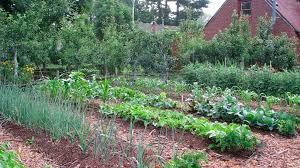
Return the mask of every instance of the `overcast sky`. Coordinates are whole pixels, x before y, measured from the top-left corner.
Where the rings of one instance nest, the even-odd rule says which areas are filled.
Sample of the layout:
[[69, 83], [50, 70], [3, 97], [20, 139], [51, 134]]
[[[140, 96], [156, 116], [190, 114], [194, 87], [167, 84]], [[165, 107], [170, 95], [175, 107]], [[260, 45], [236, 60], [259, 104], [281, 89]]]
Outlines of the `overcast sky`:
[[209, 3], [208, 8], [204, 8], [203, 11], [207, 14], [213, 16], [215, 13], [221, 6], [224, 2], [226, 0], [210, 0], [210, 5]]
[[[208, 15], [213, 16], [215, 13], [221, 6], [223, 4], [225, 0], [210, 0], [210, 3], [208, 4], [208, 8], [203, 8], [203, 11]], [[170, 5], [172, 11], [176, 11], [176, 2], [172, 1], [167, 3]]]

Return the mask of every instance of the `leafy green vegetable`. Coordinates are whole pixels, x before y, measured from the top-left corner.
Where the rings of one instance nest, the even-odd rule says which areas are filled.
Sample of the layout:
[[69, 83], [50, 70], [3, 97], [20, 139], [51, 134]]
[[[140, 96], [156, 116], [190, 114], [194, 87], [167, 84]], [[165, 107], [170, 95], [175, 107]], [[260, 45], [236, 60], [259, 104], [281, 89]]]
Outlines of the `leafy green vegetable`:
[[169, 162], [165, 167], [166, 168], [202, 168], [201, 164], [200, 166], [200, 161], [204, 161], [207, 162], [208, 160], [208, 158], [207, 153], [201, 152], [190, 152], [183, 154], [180, 158], [176, 158], [170, 161]]
[[241, 125], [231, 124], [227, 125], [227, 124], [215, 122], [214, 123], [204, 118], [195, 118], [191, 115], [189, 115], [179, 112], [167, 110], [163, 110], [156, 108], [152, 107], [148, 107], [132, 102], [129, 102], [121, 104], [112, 107], [110, 106], [106, 106], [102, 107], [101, 112], [106, 114], [111, 115], [115, 113], [120, 116], [128, 120], [132, 118], [136, 121], [142, 121], [146, 125], [152, 124], [153, 126], [160, 127], [180, 128], [188, 131], [211, 140], [212, 142], [211, 147], [219, 148], [223, 151], [228, 150], [238, 150], [242, 149], [251, 150], [257, 145], [258, 141], [255, 137], [250, 130], [249, 126], [245, 125], [239, 126]]
[[7, 143], [3, 143], [0, 148], [0, 167], [7, 168], [25, 168], [25, 167], [20, 161], [19, 157], [16, 152], [12, 151], [9, 150], [9, 144]]
[[[249, 106], [245, 107], [243, 104], [238, 101], [236, 97], [231, 95], [228, 91], [221, 94], [212, 94], [209, 92], [202, 91], [202, 96], [196, 89], [194, 92], [193, 101], [191, 105], [194, 111], [201, 115], [207, 116], [215, 119], [219, 119], [225, 121], [239, 123], [245, 123], [251, 126], [259, 127], [265, 129], [272, 131], [274, 129], [278, 130], [281, 134], [289, 136], [296, 134], [296, 117], [282, 112], [275, 112], [269, 108], [267, 109], [260, 107], [257, 109], [253, 109]], [[269, 97], [268, 103], [269, 107], [279, 99], [273, 97]], [[284, 120], [285, 122], [281, 122]]]

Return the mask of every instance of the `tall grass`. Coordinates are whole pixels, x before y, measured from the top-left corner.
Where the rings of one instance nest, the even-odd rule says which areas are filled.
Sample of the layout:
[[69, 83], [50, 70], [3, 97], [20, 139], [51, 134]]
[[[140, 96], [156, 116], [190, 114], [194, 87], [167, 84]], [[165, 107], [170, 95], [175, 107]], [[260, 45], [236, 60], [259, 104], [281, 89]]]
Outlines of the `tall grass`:
[[[71, 103], [66, 102], [57, 100], [52, 100], [29, 88], [19, 88], [16, 86], [0, 86], [0, 114], [7, 120], [12, 121], [31, 129], [38, 130], [44, 130], [50, 133], [54, 139], [58, 140], [64, 138], [69, 138], [70, 140], [74, 140], [76, 136], [81, 138], [85, 135], [89, 134], [88, 129], [89, 125], [82, 113], [80, 113], [81, 108]], [[82, 143], [85, 143], [83, 139], [81, 139]], [[80, 144], [84, 146], [84, 144]]]

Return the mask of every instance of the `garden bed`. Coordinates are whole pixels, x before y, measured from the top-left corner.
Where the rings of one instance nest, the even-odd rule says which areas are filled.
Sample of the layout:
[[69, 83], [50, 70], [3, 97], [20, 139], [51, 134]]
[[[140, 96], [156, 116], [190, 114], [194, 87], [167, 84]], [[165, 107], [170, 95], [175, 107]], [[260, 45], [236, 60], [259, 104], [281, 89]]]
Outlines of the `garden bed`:
[[[1, 106], [5, 118], [9, 120], [4, 126], [5, 132], [21, 139], [21, 143], [30, 146], [29, 150], [35, 151], [54, 167], [85, 167], [89, 166], [100, 167], [162, 167], [167, 166], [177, 158], [180, 158], [189, 152], [205, 152], [208, 156], [208, 162], [201, 162], [202, 167], [266, 167], [277, 167], [295, 167], [299, 164], [300, 140], [296, 129], [294, 136], [282, 136], [276, 131], [263, 129], [264, 123], [258, 123], [252, 124], [230, 118], [231, 113], [224, 111], [218, 111], [225, 117], [230, 116], [226, 125], [224, 118], [204, 118], [195, 114], [186, 113], [189, 108], [187, 102], [191, 105], [202, 104], [208, 106], [211, 113], [224, 108], [214, 108], [214, 101], [223, 96], [228, 94], [235, 100], [228, 106], [243, 112], [244, 105], [240, 105], [240, 101], [252, 107], [256, 101], [250, 100], [245, 95], [240, 97], [238, 93], [227, 90], [223, 91], [216, 88], [206, 88], [206, 90], [198, 90], [201, 96], [197, 98], [197, 89], [190, 96], [187, 91], [173, 93], [177, 95], [183, 93], [191, 99], [187, 101], [175, 96], [170, 96], [165, 93], [151, 90], [146, 94], [137, 90], [133, 87], [129, 88], [125, 86], [110, 86], [108, 81], [99, 82], [86, 80], [79, 74], [73, 73], [69, 80], [53, 80], [43, 85], [40, 92], [36, 93], [30, 90], [11, 87], [1, 88], [1, 92], [5, 93], [8, 97], [3, 97]], [[274, 128], [278, 129], [277, 114], [274, 112], [266, 114], [266, 117], [273, 117], [276, 122]], [[209, 95], [211, 103], [207, 102], [205, 95]], [[38, 115], [40, 111], [44, 111], [43, 115]], [[18, 97], [25, 97], [25, 101]], [[200, 112], [206, 108], [199, 108]], [[254, 113], [256, 109], [249, 110]], [[41, 87], [33, 87], [38, 90]], [[261, 104], [266, 105], [264, 100]], [[295, 128], [293, 124], [291, 129]]]
[[[182, 140], [178, 140], [182, 137], [182, 132], [177, 130], [175, 133], [175, 142], [178, 146], [178, 152], [181, 153], [187, 150], [204, 150], [208, 152], [209, 158], [209, 163], [202, 166], [208, 168], [213, 167], [217, 168], [224, 167], [287, 167], [296, 168], [300, 163], [300, 137], [298, 136], [294, 138], [286, 138], [276, 133], [270, 133], [266, 131], [257, 130], [253, 130], [255, 134], [264, 144], [252, 153], [222, 153], [208, 148], [208, 143], [204, 140], [196, 136], [189, 133], [184, 133]], [[4, 134], [2, 134], [1, 139], [11, 135], [9, 139], [4, 140], [13, 143], [17, 137], [19, 143], [25, 144], [26, 140], [31, 139], [33, 136], [36, 142], [28, 148], [26, 152], [34, 152], [38, 153], [38, 159], [46, 160], [46, 161], [50, 160], [50, 163], [54, 168], [56, 163], [60, 167], [84, 167], [93, 165], [95, 167], [101, 167], [103, 164], [99, 158], [95, 159], [92, 155], [83, 155], [79, 147], [64, 140], [54, 143], [52, 138], [44, 132], [37, 133], [20, 126], [10, 123], [3, 126]], [[144, 140], [145, 144], [156, 144], [160, 135], [160, 130], [153, 127], [144, 128], [143, 124], [136, 124], [134, 130], [133, 142], [135, 143], [139, 140], [137, 138], [140, 133], [147, 135]], [[164, 130], [165, 135], [162, 137], [164, 146], [163, 154], [163, 158], [171, 160], [173, 147], [173, 138], [170, 129], [167, 134]], [[125, 141], [128, 137], [130, 124], [122, 119], [117, 117], [116, 122], [116, 126], [118, 130], [118, 135], [123, 136]], [[99, 116], [89, 115], [88, 117], [89, 121], [97, 122]], [[116, 161], [112, 160], [110, 165], [102, 166], [103, 167], [109, 166], [114, 167]], [[36, 166], [28, 164], [28, 167], [34, 167]], [[24, 148], [20, 148], [23, 152]]]

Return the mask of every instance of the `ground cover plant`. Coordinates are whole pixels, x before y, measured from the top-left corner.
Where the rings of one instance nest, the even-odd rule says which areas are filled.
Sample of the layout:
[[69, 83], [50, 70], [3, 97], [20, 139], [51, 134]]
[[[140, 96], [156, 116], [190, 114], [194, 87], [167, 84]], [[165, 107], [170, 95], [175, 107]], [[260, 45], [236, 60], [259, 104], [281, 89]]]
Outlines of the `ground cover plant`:
[[210, 117], [214, 119], [220, 119], [225, 121], [238, 123], [242, 123], [272, 131], [273, 130], [278, 130], [282, 135], [292, 136], [296, 134], [296, 128], [297, 118], [293, 115], [282, 112], [276, 112], [270, 108], [272, 103], [278, 99], [271, 96], [267, 101], [269, 109], [262, 106], [254, 110], [251, 106], [246, 106], [242, 103], [232, 94], [230, 90], [226, 90], [223, 92], [215, 91], [217, 92], [210, 92], [203, 90], [199, 90], [194, 90], [192, 106], [193, 110], [199, 114]]
[[186, 152], [188, 153], [184, 153], [181, 157], [177, 158], [174, 159], [169, 162], [165, 167], [166, 168], [202, 168], [201, 164], [200, 166], [200, 161], [204, 161], [207, 162], [208, 160], [207, 154], [204, 152]]
[[89, 80], [85, 79], [85, 74], [81, 72], [77, 72], [75, 71], [70, 73], [69, 77], [66, 79], [55, 79], [44, 81], [40, 88], [43, 93], [51, 97], [62, 97], [66, 99], [72, 100], [72, 101], [81, 103], [85, 102], [89, 99], [93, 98], [99, 95], [101, 90], [101, 84], [96, 82], [96, 80]]
[[191, 115], [187, 115], [183, 113], [174, 111], [163, 110], [151, 107], [148, 107], [130, 102], [125, 103], [113, 106], [104, 106], [100, 111], [104, 113], [110, 115], [116, 114], [128, 120], [132, 119], [135, 121], [139, 121], [143, 122], [146, 126], [151, 125], [158, 127], [163, 127], [176, 128], [186, 130], [202, 137], [206, 137], [208, 139], [212, 141], [212, 147], [218, 148], [223, 151], [228, 150], [250, 150], [254, 149], [258, 142], [256, 138], [252, 133], [248, 126], [244, 125], [229, 124], [229, 125], [222, 123], [215, 122], [211, 122], [204, 118], [195, 118]]

